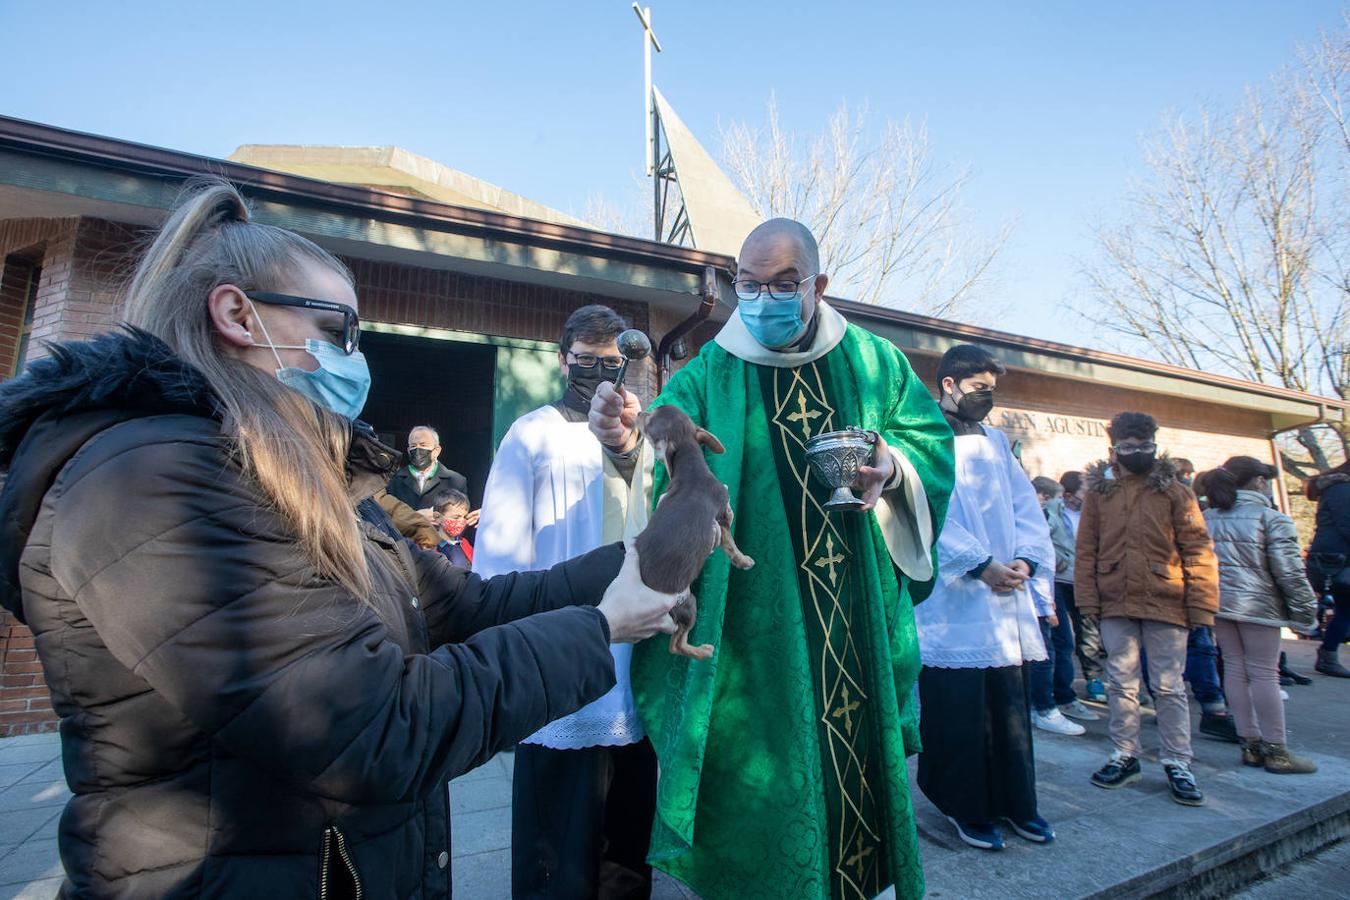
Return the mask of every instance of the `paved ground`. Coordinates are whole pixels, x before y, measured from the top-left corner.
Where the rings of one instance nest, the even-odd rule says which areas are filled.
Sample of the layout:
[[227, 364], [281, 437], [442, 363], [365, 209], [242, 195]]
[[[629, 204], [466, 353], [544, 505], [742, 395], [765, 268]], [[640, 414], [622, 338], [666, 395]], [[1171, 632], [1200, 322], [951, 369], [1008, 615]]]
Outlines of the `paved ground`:
[[[1077, 897], [1093, 893], [1139, 873], [1204, 857], [1221, 843], [1350, 792], [1350, 682], [1316, 676], [1312, 687], [1291, 687], [1287, 708], [1291, 745], [1318, 760], [1322, 771], [1310, 777], [1277, 776], [1238, 766], [1236, 746], [1197, 738], [1195, 771], [1210, 803], [1194, 810], [1170, 802], [1157, 760], [1157, 729], [1146, 720], [1144, 736], [1148, 750], [1144, 782], [1110, 793], [1091, 786], [1086, 779], [1110, 752], [1104, 720], [1088, 724], [1089, 734], [1071, 739], [1037, 732], [1038, 782], [1042, 812], [1058, 830], [1058, 841], [1052, 846], [1032, 846], [1010, 835], [1008, 849], [995, 855], [961, 845], [943, 818], [915, 790], [917, 814], [930, 898], [1008, 898]], [[66, 796], [55, 735], [0, 739], [0, 898], [51, 898], [59, 884], [60, 868], [55, 845], [56, 820]], [[453, 783], [453, 850], [456, 896], [476, 900], [509, 898], [510, 790], [511, 754], [503, 754]], [[1241, 897], [1265, 900], [1294, 896], [1304, 900], [1350, 895], [1350, 844], [1349, 840], [1250, 887]], [[1286, 641], [1292, 666], [1311, 674], [1313, 643]], [[689, 900], [694, 896], [675, 882], [661, 876], [655, 894], [658, 900]]]
[[59, 742], [54, 734], [5, 738], [0, 741], [0, 898], [24, 898], [28, 900], [53, 897], [61, 882], [61, 870], [56, 843], [57, 820], [69, 794], [61, 767]]
[[1341, 900], [1350, 894], [1350, 840], [1345, 840], [1304, 859], [1234, 895], [1234, 900], [1330, 900]]

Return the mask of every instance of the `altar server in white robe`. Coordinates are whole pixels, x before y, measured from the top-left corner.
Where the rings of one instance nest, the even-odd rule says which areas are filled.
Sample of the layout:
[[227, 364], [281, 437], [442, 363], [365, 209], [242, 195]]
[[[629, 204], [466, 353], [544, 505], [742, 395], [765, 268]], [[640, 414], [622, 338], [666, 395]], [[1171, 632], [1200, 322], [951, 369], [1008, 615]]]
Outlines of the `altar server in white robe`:
[[[617, 685], [600, 699], [528, 736], [515, 752], [513, 791], [512, 892], [515, 898], [645, 898], [651, 895], [651, 872], [646, 860], [655, 801], [656, 761], [637, 714], [629, 682], [630, 644], [612, 644]], [[614, 381], [621, 363], [616, 338], [628, 325], [610, 308], [593, 304], [574, 311], [564, 326], [558, 359], [568, 382], [563, 398], [515, 420], [500, 444], [486, 485], [473, 570], [485, 579], [501, 573], [545, 568], [622, 537], [633, 460], [608, 457], [586, 424], [592, 396], [601, 381]]]
[[955, 434], [956, 484], [938, 546], [939, 573], [932, 595], [915, 609], [923, 667], [919, 677], [921, 752], [917, 780], [926, 797], [949, 819], [964, 842], [988, 851], [1002, 849], [1005, 823], [1024, 839], [1045, 844], [1055, 833], [1038, 812], [1024, 664], [1047, 658], [1037, 616], [1052, 614], [1053, 545], [1035, 491], [1001, 430], [982, 423], [993, 407], [993, 392], [1005, 368], [985, 350], [969, 344], [949, 348], [939, 365], [940, 406]]

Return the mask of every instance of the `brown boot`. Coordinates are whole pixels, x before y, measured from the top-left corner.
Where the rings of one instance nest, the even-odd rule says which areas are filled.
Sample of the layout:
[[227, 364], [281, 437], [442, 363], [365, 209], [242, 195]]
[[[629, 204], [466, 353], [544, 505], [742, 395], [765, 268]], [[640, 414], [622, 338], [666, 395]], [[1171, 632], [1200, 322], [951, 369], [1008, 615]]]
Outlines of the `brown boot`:
[[1316, 772], [1318, 767], [1312, 760], [1294, 755], [1288, 750], [1287, 745], [1263, 743], [1264, 768], [1268, 772], [1279, 774], [1310, 774]]
[[1261, 768], [1265, 764], [1264, 747], [1263, 741], [1258, 738], [1240, 738], [1242, 765]]

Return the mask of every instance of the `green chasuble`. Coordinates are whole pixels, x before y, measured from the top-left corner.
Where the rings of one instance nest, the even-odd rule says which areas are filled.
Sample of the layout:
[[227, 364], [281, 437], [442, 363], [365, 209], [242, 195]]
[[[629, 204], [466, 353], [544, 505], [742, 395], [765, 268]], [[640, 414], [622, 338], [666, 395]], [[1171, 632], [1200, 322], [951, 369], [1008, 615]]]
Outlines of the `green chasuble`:
[[[920, 750], [913, 688], [920, 666], [912, 605], [930, 590], [936, 541], [954, 479], [952, 435], [931, 396], [894, 345], [854, 326], [823, 303], [816, 351], [760, 362], [737, 318], [670, 382], [655, 405], [675, 404], [726, 444], [725, 455], [707, 455], [713, 473], [729, 486], [737, 545], [757, 562], [749, 571], [733, 570], [721, 549], [714, 552], [694, 586], [699, 616], [690, 641], [715, 645], [714, 658], [701, 662], [670, 654], [663, 639], [636, 647], [631, 672], [636, 701], [659, 760], [658, 804], [651, 845], [651, 862], [706, 898], [870, 898], [894, 883], [899, 897], [920, 897], [924, 891], [905, 757]], [[803, 449], [806, 438], [851, 425], [878, 430], [896, 452], [903, 483], [885, 494], [877, 512], [824, 512], [830, 491], [808, 472]], [[659, 464], [652, 476], [653, 501], [667, 484]]]

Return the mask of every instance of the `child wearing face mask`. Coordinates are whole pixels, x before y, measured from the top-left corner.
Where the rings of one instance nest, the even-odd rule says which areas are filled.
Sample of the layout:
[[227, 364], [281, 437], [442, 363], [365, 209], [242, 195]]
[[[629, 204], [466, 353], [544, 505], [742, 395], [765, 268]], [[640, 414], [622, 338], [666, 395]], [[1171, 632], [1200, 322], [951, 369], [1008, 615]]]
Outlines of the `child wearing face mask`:
[[1218, 570], [1214, 551], [1194, 493], [1178, 479], [1174, 462], [1157, 454], [1157, 422], [1145, 413], [1121, 412], [1107, 426], [1112, 443], [1110, 459], [1090, 466], [1075, 553], [1075, 598], [1081, 616], [1098, 622], [1105, 653], [1113, 756], [1090, 779], [1095, 786], [1112, 790], [1141, 779], [1139, 693], [1142, 672], [1141, 653], [1146, 649], [1154, 688], [1162, 762], [1174, 801], [1196, 807], [1205, 801], [1189, 768], [1192, 759], [1189, 709], [1183, 675], [1189, 629], [1212, 625], [1218, 608]]
[[469, 523], [470, 505], [468, 498], [461, 492], [452, 489], [446, 491], [444, 498], [435, 508], [434, 521], [438, 537], [438, 551], [458, 567], [468, 569], [472, 567], [473, 557], [473, 547], [464, 535]]
[[[1074, 636], [1074, 646], [1085, 683], [1088, 701], [1106, 703], [1102, 663], [1104, 656], [1096, 622], [1081, 615], [1077, 605], [1074, 587], [1075, 573], [1075, 551], [1086, 489], [1083, 472], [1069, 471], [1061, 475], [1059, 483], [1062, 488], [1062, 495], [1046, 503], [1046, 514], [1056, 552], [1055, 588], [1057, 605], [1061, 604], [1068, 612]], [[1060, 709], [1064, 714], [1083, 720], [1093, 720], [1098, 716], [1076, 699]]]

